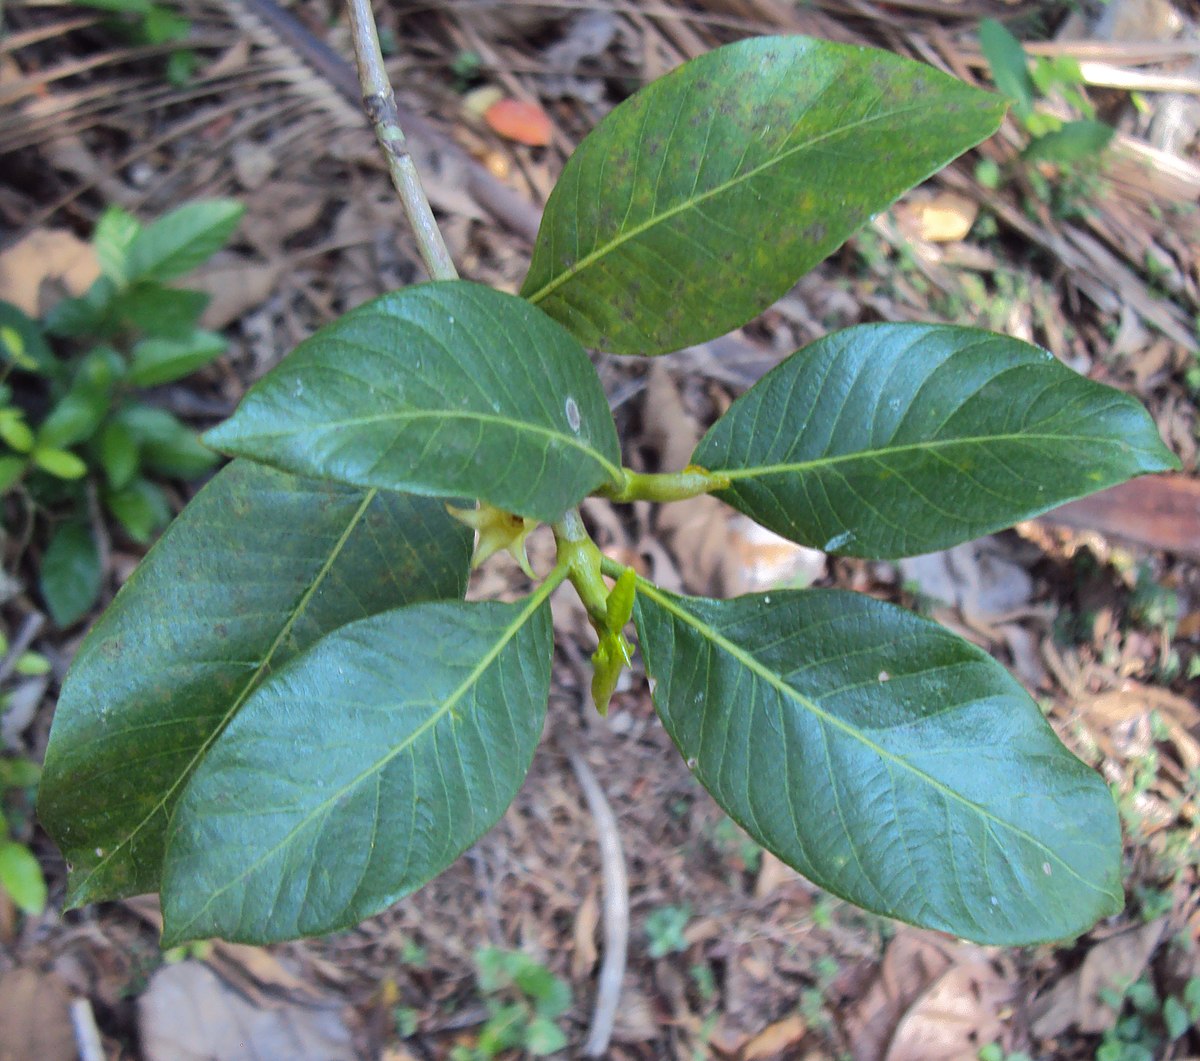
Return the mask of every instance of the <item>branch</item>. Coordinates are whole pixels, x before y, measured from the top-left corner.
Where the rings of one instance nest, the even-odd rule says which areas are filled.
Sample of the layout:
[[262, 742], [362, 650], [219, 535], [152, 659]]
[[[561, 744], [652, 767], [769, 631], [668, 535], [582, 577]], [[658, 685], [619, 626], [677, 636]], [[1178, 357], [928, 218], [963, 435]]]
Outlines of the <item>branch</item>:
[[391, 178], [417, 240], [420, 255], [433, 280], [456, 279], [458, 275], [433, 215], [399, 123], [396, 100], [385, 70], [377, 29], [369, 0], [347, 0], [364, 107], [385, 157]]

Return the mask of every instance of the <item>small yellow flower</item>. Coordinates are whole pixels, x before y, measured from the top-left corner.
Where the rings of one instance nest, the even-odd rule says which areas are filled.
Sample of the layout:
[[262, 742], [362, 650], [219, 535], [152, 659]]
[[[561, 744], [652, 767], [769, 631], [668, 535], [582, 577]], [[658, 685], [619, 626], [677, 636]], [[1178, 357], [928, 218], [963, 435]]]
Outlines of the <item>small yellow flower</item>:
[[514, 557], [524, 573], [531, 578], [535, 577], [526, 555], [525, 542], [528, 535], [538, 524], [536, 520], [515, 515], [481, 501], [476, 509], [463, 509], [447, 504], [446, 508], [452, 517], [476, 531], [477, 537], [471, 564], [472, 568], [477, 568], [498, 551], [505, 551]]

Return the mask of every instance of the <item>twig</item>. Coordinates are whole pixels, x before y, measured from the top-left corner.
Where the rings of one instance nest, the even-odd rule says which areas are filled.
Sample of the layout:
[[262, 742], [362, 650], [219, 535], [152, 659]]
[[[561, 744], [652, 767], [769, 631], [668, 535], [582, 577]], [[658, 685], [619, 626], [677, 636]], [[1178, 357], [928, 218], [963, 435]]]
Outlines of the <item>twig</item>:
[[395, 97], [386, 73], [377, 30], [369, 0], [348, 0], [348, 9], [364, 107], [385, 157], [391, 178], [417, 240], [419, 252], [432, 278], [436, 280], [456, 279], [458, 275], [436, 222], [400, 126]]
[[90, 1002], [87, 998], [77, 998], [70, 1003], [70, 1017], [80, 1061], [105, 1061], [106, 1055]]
[[629, 920], [629, 903], [627, 874], [617, 822], [598, 780], [582, 755], [571, 747], [566, 754], [582, 790], [596, 826], [601, 856], [604, 934], [604, 950], [589, 1033], [582, 1052], [588, 1057], [601, 1057], [606, 1054], [612, 1034], [626, 966]]

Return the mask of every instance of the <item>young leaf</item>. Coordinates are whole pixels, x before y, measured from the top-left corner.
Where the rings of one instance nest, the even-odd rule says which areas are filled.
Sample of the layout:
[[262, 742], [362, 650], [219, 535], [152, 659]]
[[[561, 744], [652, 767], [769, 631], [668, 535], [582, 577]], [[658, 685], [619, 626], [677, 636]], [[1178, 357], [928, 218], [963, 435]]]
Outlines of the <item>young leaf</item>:
[[191, 202], [172, 211], [143, 229], [129, 245], [126, 266], [127, 277], [130, 284], [142, 280], [167, 281], [180, 277], [204, 262], [225, 244], [236, 229], [244, 210], [242, 205], [234, 201], [217, 199]]
[[151, 387], [177, 380], [206, 365], [223, 354], [227, 346], [226, 340], [220, 335], [211, 331], [197, 330], [181, 339], [149, 338], [135, 345], [131, 353], [131, 365], [128, 378], [133, 385], [140, 387]]
[[862, 595], [833, 590], [791, 591], [719, 601], [679, 597], [640, 581], [635, 616], [648, 675], [655, 679], [654, 704], [674, 742], [712, 796], [753, 838], [820, 886], [869, 910], [982, 942], [1011, 946], [1072, 936], [1122, 907], [1121, 844], [1116, 809], [1103, 779], [1068, 753], [1020, 685], [986, 653], [929, 621]]
[[75, 454], [67, 450], [39, 445], [30, 453], [30, 458], [37, 467], [60, 480], [73, 480], [82, 478], [87, 473], [87, 467], [84, 461]]
[[72, 865], [68, 899], [73, 905], [158, 889], [166, 822], [188, 776], [263, 676], [328, 632], [348, 622], [407, 603], [463, 594], [470, 546], [468, 531], [448, 516], [440, 501], [366, 492], [294, 477], [248, 462], [234, 462], [201, 491], [149, 553], [82, 644], [59, 698], [39, 798], [39, 815]]
[[61, 628], [70, 626], [88, 613], [99, 595], [102, 575], [99, 551], [88, 526], [82, 522], [72, 522], [63, 525], [56, 532], [42, 558], [40, 569], [40, 581], [42, 593], [55, 624]]
[[1132, 398], [1073, 373], [1045, 351], [1017, 340], [969, 328], [915, 324], [874, 324], [850, 328], [818, 340], [780, 364], [740, 397], [700, 441], [692, 461], [733, 481], [716, 495], [781, 535], [824, 551], [888, 559], [940, 549], [993, 531], [1137, 475], [1179, 467], [1144, 408]]
[[598, 486], [619, 477], [620, 448], [602, 385], [584, 350], [566, 331], [522, 300], [466, 281], [417, 285], [373, 300], [316, 333], [249, 391], [235, 415], [205, 436], [212, 447], [304, 474], [356, 484], [423, 494], [476, 496], [507, 512], [551, 522]]
[[0, 892], [6, 892], [17, 907], [25, 913], [32, 916], [40, 915], [45, 908], [47, 897], [47, 887], [37, 859], [27, 847], [15, 841], [0, 842]]
[[583, 344], [626, 354], [659, 354], [721, 335], [759, 314], [876, 212], [999, 127], [1004, 101], [918, 63], [888, 53], [801, 37], [761, 37], [730, 44], [686, 63], [615, 108], [579, 145], [550, 196], [522, 294], [568, 328]]
[[119, 286], [126, 283], [126, 266], [129, 247], [142, 228], [135, 216], [118, 206], [113, 205], [108, 207], [98, 220], [92, 237], [97, 259], [103, 274]]
[[993, 82], [998, 90], [1012, 101], [1017, 114], [1022, 117], [1032, 111], [1036, 90], [1029, 68], [1029, 60], [1020, 42], [999, 22], [989, 18], [980, 22], [979, 35], [980, 48], [990, 68]]
[[210, 936], [261, 943], [342, 929], [376, 913], [439, 874], [500, 818], [523, 782], [542, 731], [549, 691], [552, 629], [546, 582], [533, 597], [514, 603], [430, 603], [390, 611], [347, 625], [320, 640], [261, 685], [214, 745], [189, 782], [171, 822], [164, 873], [164, 945]]

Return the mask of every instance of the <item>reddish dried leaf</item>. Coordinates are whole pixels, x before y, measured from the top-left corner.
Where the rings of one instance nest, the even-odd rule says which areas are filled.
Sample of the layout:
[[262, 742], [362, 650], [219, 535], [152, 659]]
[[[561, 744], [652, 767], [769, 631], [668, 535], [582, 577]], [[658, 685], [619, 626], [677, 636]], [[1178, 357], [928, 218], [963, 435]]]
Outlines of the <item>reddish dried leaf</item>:
[[546, 146], [551, 142], [552, 126], [549, 118], [541, 107], [534, 103], [509, 98], [499, 100], [488, 107], [484, 114], [485, 122], [498, 134], [510, 140], [531, 146]]

